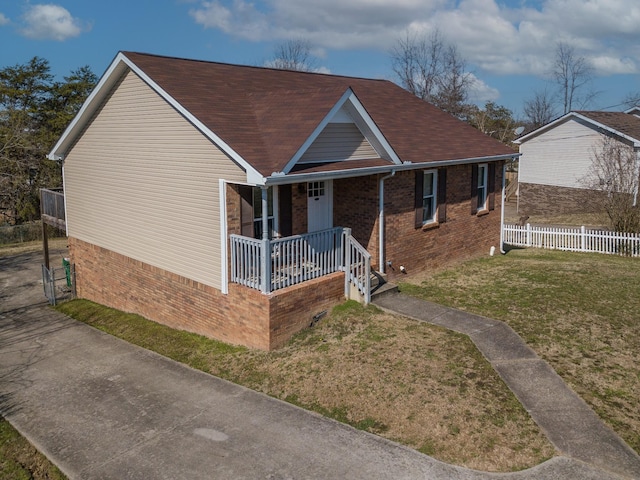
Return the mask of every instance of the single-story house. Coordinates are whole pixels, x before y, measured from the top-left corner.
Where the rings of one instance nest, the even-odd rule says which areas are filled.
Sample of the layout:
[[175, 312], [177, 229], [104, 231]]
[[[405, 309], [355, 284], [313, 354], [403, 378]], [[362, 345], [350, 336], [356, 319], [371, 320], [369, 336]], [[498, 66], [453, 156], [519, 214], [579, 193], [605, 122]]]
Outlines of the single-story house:
[[66, 221], [71, 260], [75, 265], [77, 295], [125, 311], [134, 312], [161, 323], [233, 343], [261, 349], [274, 349], [346, 297], [368, 300], [370, 269], [393, 279], [404, 272], [415, 273], [488, 252], [499, 243], [504, 162], [518, 153], [388, 81], [215, 63], [128, 52], [119, 52], [77, 115], [49, 154], [50, 159], [63, 162]]
[[595, 154], [601, 149], [604, 136], [640, 151], [640, 109], [634, 108], [623, 112], [591, 111], [577, 111], [571, 112], [521, 137], [514, 142], [519, 145], [520, 154], [518, 179], [519, 185], [518, 211], [525, 215], [575, 213], [589, 213], [597, 211], [599, 203], [593, 201], [594, 190], [590, 189], [589, 177]]

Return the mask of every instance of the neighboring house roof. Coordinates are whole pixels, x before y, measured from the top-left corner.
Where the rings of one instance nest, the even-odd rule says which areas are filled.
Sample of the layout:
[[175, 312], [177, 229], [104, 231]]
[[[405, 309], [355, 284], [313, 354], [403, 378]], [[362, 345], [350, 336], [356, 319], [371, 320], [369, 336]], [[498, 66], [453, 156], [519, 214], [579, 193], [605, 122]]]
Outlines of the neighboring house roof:
[[517, 139], [514, 143], [521, 144], [546, 132], [561, 124], [573, 119], [590, 126], [595, 129], [612, 134], [633, 143], [634, 147], [640, 147], [640, 118], [633, 114], [636, 111], [620, 112], [596, 111], [577, 111], [570, 112], [559, 118]]
[[[500, 158], [518, 155], [513, 150], [432, 105], [425, 102], [389, 81], [290, 71], [183, 59], [122, 51], [113, 62], [79, 113], [48, 156], [53, 159], [63, 157], [70, 148], [101, 103], [127, 69], [131, 69], [247, 170], [253, 169], [258, 176], [266, 177], [291, 173], [329, 171], [347, 168], [370, 168], [431, 162]], [[295, 162], [340, 106], [346, 103], [359, 118], [361, 130], [376, 140], [381, 159], [349, 161], [342, 164], [300, 165]]]

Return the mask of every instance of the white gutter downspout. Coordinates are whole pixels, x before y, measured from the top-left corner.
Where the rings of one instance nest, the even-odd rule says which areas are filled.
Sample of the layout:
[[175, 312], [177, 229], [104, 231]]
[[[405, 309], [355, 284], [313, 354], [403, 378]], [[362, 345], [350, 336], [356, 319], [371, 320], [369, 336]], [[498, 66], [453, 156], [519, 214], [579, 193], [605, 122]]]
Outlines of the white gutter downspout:
[[500, 253], [504, 255], [506, 252], [504, 249], [504, 228], [505, 206], [506, 179], [506, 162], [503, 163], [502, 174], [501, 207], [500, 235]]
[[636, 207], [638, 204], [637, 199], [638, 201], [638, 194], [640, 179], [640, 151], [636, 151], [634, 174], [635, 175], [634, 180], [633, 203], [633, 207]]
[[384, 181], [394, 176], [396, 172], [395, 170], [392, 170], [390, 174], [381, 178], [379, 185], [379, 265], [380, 273], [385, 274], [384, 253], [385, 249], [384, 222]]

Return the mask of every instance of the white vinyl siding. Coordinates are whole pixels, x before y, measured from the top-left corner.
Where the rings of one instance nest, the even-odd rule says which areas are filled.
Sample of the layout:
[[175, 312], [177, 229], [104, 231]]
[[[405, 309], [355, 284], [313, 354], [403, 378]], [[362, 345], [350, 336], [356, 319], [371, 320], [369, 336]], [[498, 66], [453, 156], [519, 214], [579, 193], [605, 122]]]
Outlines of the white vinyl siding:
[[522, 155], [519, 162], [519, 182], [576, 188], [586, 188], [583, 179], [587, 173], [592, 163], [594, 150], [600, 145], [601, 135], [596, 130], [572, 119], [523, 143], [520, 148]]
[[329, 123], [302, 156], [298, 163], [310, 163], [349, 160], [379, 158], [379, 155], [354, 123]]
[[73, 237], [214, 287], [221, 288], [221, 259], [219, 178], [239, 182], [246, 181], [246, 174], [217, 147], [133, 73], [129, 71], [117, 88], [94, 117], [65, 159], [65, 185], [69, 234]]

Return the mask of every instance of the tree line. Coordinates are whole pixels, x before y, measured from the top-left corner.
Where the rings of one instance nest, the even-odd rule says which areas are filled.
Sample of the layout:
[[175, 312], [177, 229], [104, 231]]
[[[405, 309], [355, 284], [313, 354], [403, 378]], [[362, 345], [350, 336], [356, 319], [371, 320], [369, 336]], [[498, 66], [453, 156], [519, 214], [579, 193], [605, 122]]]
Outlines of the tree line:
[[73, 71], [61, 81], [54, 80], [48, 60], [35, 57], [24, 64], [6, 67], [0, 70], [0, 224], [20, 224], [39, 219], [39, 188], [62, 187], [61, 164], [46, 159], [46, 155], [74, 117], [97, 82], [97, 77], [87, 65]]
[[[25, 64], [6, 67], [0, 70], [0, 225], [25, 223], [39, 218], [39, 189], [62, 187], [61, 164], [46, 159], [46, 155], [74, 117], [97, 82], [97, 77], [87, 65], [73, 71], [61, 81], [55, 81], [48, 61], [37, 56]], [[523, 104], [524, 118], [517, 120], [509, 109], [494, 102], [487, 102], [482, 108], [469, 101], [475, 79], [455, 45], [445, 41], [438, 30], [428, 35], [406, 35], [398, 40], [389, 52], [392, 68], [400, 85], [418, 97], [431, 103], [504, 143], [511, 146], [521, 126], [531, 131], [576, 108], [584, 108], [596, 94], [588, 89], [593, 73], [585, 58], [577, 55], [573, 48], [563, 43], [556, 44], [553, 66], [549, 74], [553, 81], [550, 87], [533, 93]], [[264, 63], [274, 68], [302, 71], [318, 71], [318, 62], [308, 41], [299, 39], [286, 41], [275, 47], [272, 58]], [[636, 103], [640, 94], [628, 96], [628, 103]]]

